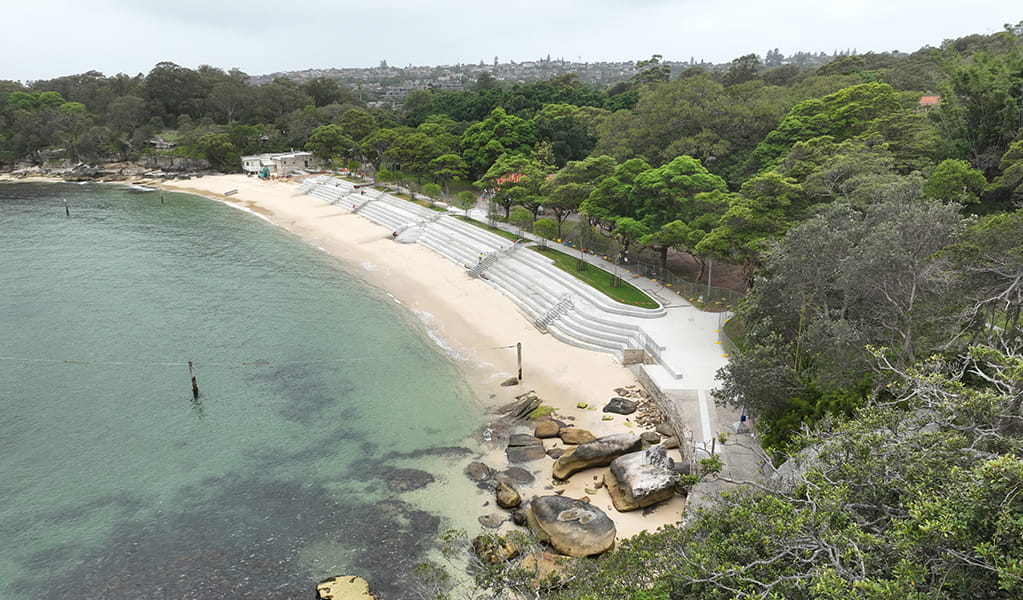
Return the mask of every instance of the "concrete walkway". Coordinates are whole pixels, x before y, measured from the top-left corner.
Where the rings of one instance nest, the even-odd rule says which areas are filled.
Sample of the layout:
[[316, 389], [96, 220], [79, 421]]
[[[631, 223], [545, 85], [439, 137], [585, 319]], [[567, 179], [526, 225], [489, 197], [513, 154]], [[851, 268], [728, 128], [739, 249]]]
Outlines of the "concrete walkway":
[[[569, 344], [611, 353], [623, 361], [628, 349], [641, 349], [656, 360], [630, 367], [644, 386], [654, 394], [677, 430], [684, 433], [686, 456], [695, 462], [713, 452], [723, 457], [726, 478], [747, 479], [758, 473], [761, 460], [758, 444], [751, 433], [736, 433], [735, 425], [740, 421], [740, 411], [715, 404], [711, 392], [716, 386], [716, 372], [728, 362], [718, 335], [725, 319], [722, 313], [700, 311], [664, 283], [637, 275], [602, 258], [549, 240], [545, 244], [623, 278], [659, 302], [662, 308], [650, 309], [620, 305], [552, 265], [552, 261], [509, 240], [456, 218], [465, 212], [451, 208], [446, 212], [431, 210], [371, 188], [356, 188], [352, 182], [318, 175], [303, 182], [299, 190], [367, 218], [392, 230], [396, 242], [418, 243], [465, 267], [469, 276], [481, 276], [506, 295], [540, 328]], [[477, 208], [469, 212], [469, 218], [486, 223], [486, 212]], [[515, 227], [499, 223], [498, 227], [512, 233], [519, 233]], [[521, 237], [532, 240], [528, 233]]]

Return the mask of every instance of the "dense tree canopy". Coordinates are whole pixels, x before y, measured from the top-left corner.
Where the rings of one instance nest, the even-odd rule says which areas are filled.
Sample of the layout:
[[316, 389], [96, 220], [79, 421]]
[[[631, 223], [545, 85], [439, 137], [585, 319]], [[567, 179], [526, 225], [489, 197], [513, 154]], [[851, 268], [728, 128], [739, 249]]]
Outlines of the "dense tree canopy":
[[[449, 191], [466, 210], [485, 192], [516, 225], [549, 237], [602, 235], [616, 242], [608, 247], [668, 264], [671, 251], [688, 254], [700, 265], [712, 259], [738, 267], [749, 291], [734, 313], [745, 339], [720, 376], [719, 397], [752, 413], [774, 464], [803, 457], [787, 479], [742, 490], [694, 516], [688, 525], [636, 537], [608, 557], [586, 563], [568, 586], [547, 595], [563, 598], [922, 598], [1018, 597], [1023, 586], [1021, 514], [1023, 403], [1023, 215], [1023, 26], [990, 35], [970, 36], [907, 54], [847, 54], [819, 68], [808, 67], [809, 55], [747, 54], [719, 68], [691, 67], [675, 75], [659, 54], [636, 64], [636, 75], [601, 90], [567, 74], [537, 83], [508, 83], [483, 73], [463, 90], [416, 89], [395, 107], [366, 106], [364, 94], [322, 77], [299, 83], [284, 76], [256, 86], [242, 71], [159, 63], [147, 75], [107, 77], [95, 71], [25, 84], [0, 80], [0, 165], [139, 159], [157, 151], [207, 159], [217, 170], [239, 169], [239, 154], [307, 148], [329, 162], [355, 161], [382, 181], [398, 181], [437, 196]], [[177, 143], [175, 150], [156, 151], [150, 143], [157, 136]]]

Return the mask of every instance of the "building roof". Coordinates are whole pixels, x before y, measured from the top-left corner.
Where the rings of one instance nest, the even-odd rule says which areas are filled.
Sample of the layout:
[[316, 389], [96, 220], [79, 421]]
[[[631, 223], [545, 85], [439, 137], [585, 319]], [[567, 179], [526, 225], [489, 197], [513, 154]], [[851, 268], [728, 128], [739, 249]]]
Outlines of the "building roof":
[[919, 101], [919, 106], [936, 106], [940, 104], [941, 100], [941, 96], [922, 96]]

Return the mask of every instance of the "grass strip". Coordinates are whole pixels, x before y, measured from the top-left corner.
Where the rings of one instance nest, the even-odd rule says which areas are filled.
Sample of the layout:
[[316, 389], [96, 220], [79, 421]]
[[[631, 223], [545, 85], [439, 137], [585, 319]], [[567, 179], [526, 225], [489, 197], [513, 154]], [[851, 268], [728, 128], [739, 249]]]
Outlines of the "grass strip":
[[[553, 260], [557, 267], [579, 279], [612, 299], [621, 303], [644, 308], [656, 309], [661, 305], [643, 292], [620, 277], [617, 281], [618, 285], [614, 286], [615, 279], [614, 275], [595, 266], [587, 263], [580, 263], [579, 258], [551, 248], [531, 247], [530, 249], [536, 251]], [[622, 269], [623, 274], [628, 272]], [[580, 264], [585, 266], [580, 269]]]

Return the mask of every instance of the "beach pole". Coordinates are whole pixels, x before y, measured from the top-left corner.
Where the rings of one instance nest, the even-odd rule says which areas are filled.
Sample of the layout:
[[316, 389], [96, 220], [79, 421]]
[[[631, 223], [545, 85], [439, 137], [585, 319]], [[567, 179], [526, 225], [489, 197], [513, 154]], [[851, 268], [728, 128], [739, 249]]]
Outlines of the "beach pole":
[[194, 373], [193, 361], [189, 360], [188, 363], [189, 370], [191, 378], [191, 382], [193, 397], [195, 399], [197, 399], [199, 395], [199, 390], [197, 385], [197, 381], [196, 377]]
[[68, 201], [65, 198], [64, 200], [64, 205], [66, 216], [68, 217], [70, 216], [69, 209]]
[[522, 379], [522, 343], [518, 341], [517, 346], [518, 370], [518, 379], [521, 383]]

